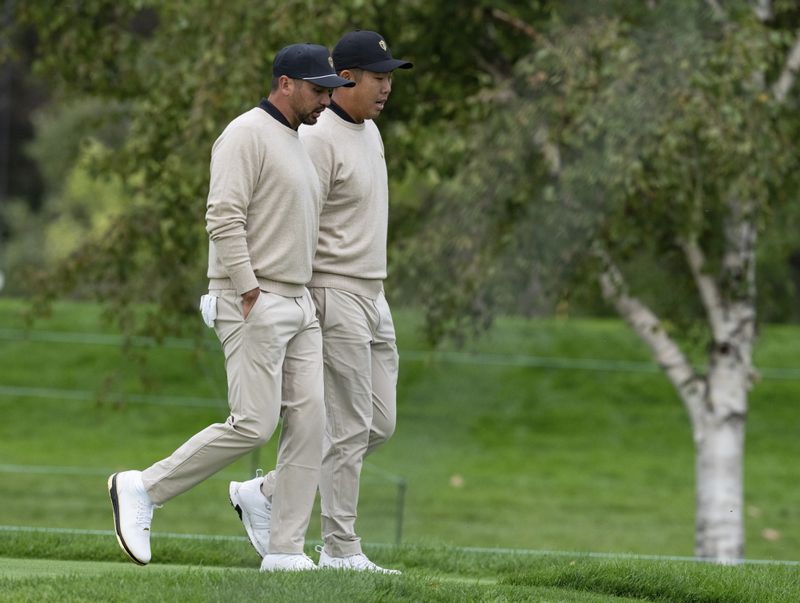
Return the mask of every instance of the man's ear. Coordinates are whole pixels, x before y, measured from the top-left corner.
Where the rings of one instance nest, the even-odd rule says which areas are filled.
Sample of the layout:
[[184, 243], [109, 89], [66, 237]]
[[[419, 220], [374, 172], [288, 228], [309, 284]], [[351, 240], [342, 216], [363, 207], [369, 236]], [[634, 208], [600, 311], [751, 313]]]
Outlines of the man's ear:
[[353, 73], [353, 72], [348, 69], [345, 69], [341, 71], [339, 75], [343, 78], [351, 81], [355, 81], [355, 77]]
[[278, 82], [278, 90], [282, 93], [287, 94], [292, 92], [293, 88], [293, 80], [285, 75], [280, 75]]

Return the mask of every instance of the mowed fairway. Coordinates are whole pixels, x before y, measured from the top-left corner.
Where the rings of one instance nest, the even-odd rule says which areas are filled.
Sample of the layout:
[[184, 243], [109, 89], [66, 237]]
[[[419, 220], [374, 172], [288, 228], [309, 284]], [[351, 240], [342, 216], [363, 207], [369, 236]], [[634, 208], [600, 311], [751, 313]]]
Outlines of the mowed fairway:
[[684, 602], [783, 602], [796, 600], [800, 593], [796, 567], [770, 566], [727, 567], [678, 561], [598, 560], [581, 556], [555, 557], [505, 553], [472, 553], [448, 549], [429, 549], [407, 546], [394, 549], [390, 556], [395, 565], [405, 568], [402, 576], [358, 574], [326, 570], [296, 574], [261, 574], [253, 568], [159, 563], [144, 567], [116, 562], [0, 558], [0, 601], [247, 601], [266, 600], [292, 602], [319, 601], [343, 602], [360, 601], [521, 601], [567, 602], [656, 601]]
[[[618, 321], [501, 321], [490, 335], [463, 352], [428, 350], [418, 332], [415, 313], [396, 312], [401, 361], [397, 433], [390, 443], [366, 462], [359, 517], [360, 530], [372, 558], [405, 571], [403, 577], [316, 575], [304, 579], [258, 575], [258, 563], [227, 500], [227, 480], [247, 478], [256, 466], [270, 469], [276, 455], [273, 441], [254, 459], [248, 456], [155, 513], [154, 564], [143, 569], [124, 562], [113, 537], [105, 482], [109, 471], [144, 467], [167, 454], [202, 427], [225, 418], [225, 384], [221, 354], [211, 332], [198, 329], [199, 348], [190, 341], [167, 341], [165, 346], [137, 345], [128, 357], [94, 305], [58, 303], [53, 316], [26, 333], [20, 314], [23, 302], [0, 301], [0, 598], [4, 600], [248, 600], [270, 596], [277, 600], [486, 600], [609, 601], [618, 596], [652, 600], [723, 601], [798, 601], [797, 567], [753, 565], [723, 568], [688, 562], [585, 557], [580, 552], [676, 556], [692, 555], [694, 497], [693, 452], [686, 412], [637, 339]], [[800, 454], [800, 328], [766, 327], [755, 356], [764, 376], [751, 395], [746, 454], [747, 558], [790, 561], [800, 559], [800, 496], [795, 463]], [[468, 551], [471, 547], [535, 550], [535, 555]], [[308, 533], [310, 547], [320, 537], [316, 513]], [[217, 540], [180, 538], [180, 534], [219, 536]], [[28, 528], [69, 530], [65, 532], [32, 531]]]
[[374, 601], [379, 600], [442, 601], [505, 597], [515, 601], [520, 594], [525, 598], [564, 601], [618, 601], [617, 597], [575, 592], [569, 589], [528, 586], [498, 585], [496, 580], [463, 579], [456, 576], [425, 576], [420, 572], [401, 578], [371, 575], [343, 575], [339, 572], [327, 571], [301, 575], [276, 574], [267, 576], [253, 570], [179, 565], [164, 565], [142, 568], [110, 562], [38, 561], [33, 562], [11, 559], [0, 559], [0, 572], [6, 576], [0, 580], [8, 600], [22, 599], [60, 601], [71, 599], [137, 601], [171, 600], [196, 601], [210, 600], [255, 601], [267, 598], [276, 601]]

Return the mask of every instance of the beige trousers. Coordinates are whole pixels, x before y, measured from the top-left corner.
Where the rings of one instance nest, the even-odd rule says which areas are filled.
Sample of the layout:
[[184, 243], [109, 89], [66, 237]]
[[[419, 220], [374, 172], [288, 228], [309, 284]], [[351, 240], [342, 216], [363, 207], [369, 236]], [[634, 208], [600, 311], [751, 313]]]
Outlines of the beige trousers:
[[262, 291], [247, 318], [243, 319], [241, 297], [232, 289], [210, 291], [218, 298], [215, 330], [224, 350], [230, 414], [225, 422], [211, 425], [191, 438], [167, 458], [154, 464], [143, 472], [144, 485], [154, 503], [161, 504], [189, 489], [242, 456], [266, 443], [275, 431], [279, 417], [283, 417], [276, 469], [272, 508], [271, 553], [301, 553], [319, 480], [324, 428], [323, 382], [320, 327], [309, 291], [302, 297], [286, 297]]
[[364, 458], [392, 436], [396, 422], [396, 390], [399, 362], [394, 327], [390, 310], [383, 293], [375, 300], [334, 288], [312, 288], [311, 292], [316, 306], [323, 334], [323, 346], [326, 420], [324, 453], [320, 483], [322, 536], [327, 554], [339, 557], [361, 553], [360, 539], [355, 532], [361, 468]]

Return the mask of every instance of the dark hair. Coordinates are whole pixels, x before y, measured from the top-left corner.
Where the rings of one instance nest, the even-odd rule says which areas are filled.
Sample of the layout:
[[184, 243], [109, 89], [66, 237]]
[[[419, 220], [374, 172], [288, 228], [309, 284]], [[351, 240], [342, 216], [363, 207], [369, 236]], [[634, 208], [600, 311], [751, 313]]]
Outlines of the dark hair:
[[346, 68], [338, 71], [337, 73], [340, 77], [344, 77], [341, 75], [344, 70], [348, 70], [352, 73], [354, 77], [353, 81], [358, 83], [363, 75], [364, 69], [356, 67]]

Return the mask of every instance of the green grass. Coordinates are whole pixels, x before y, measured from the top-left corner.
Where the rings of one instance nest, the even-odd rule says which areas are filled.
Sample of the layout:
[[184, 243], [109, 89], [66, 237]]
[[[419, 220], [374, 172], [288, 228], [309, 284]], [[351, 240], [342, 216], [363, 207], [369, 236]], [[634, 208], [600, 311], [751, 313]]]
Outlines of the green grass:
[[0, 559], [0, 572], [7, 575], [0, 578], [0, 600], [15, 601], [151, 601], [158, 600], [181, 601], [252, 601], [265, 599], [286, 602], [328, 601], [333, 602], [416, 601], [546, 601], [591, 602], [620, 601], [617, 597], [535, 585], [525, 586], [499, 584], [494, 581], [465, 580], [456, 576], [435, 576], [412, 573], [401, 578], [373, 575], [345, 575], [331, 570], [299, 575], [262, 575], [253, 570], [188, 566], [158, 566], [138, 568], [111, 563], [46, 562], [40, 561], [34, 563]]
[[[401, 475], [407, 482], [402, 542], [418, 545], [606, 552], [688, 556], [693, 553], [694, 457], [686, 413], [665, 378], [657, 372], [611, 372], [452, 362], [414, 353], [425, 350], [414, 312], [396, 312], [401, 359], [397, 433], [389, 443], [366, 462], [358, 528], [366, 543], [394, 542], [397, 485], [390, 476]], [[117, 345], [20, 340], [0, 335], [0, 386], [90, 392], [89, 400], [0, 394], [0, 524], [102, 530], [111, 528], [105, 487], [107, 471], [144, 467], [166, 455], [201, 428], [225, 417], [222, 357], [210, 331], [197, 329], [210, 348], [140, 347], [138, 360], [124, 356]], [[752, 392], [746, 446], [747, 557], [757, 559], [800, 559], [800, 495], [794, 467], [800, 452], [797, 405], [800, 381], [764, 379]], [[469, 347], [474, 353], [649, 362], [647, 350], [622, 323], [607, 320], [537, 321], [503, 319], [488, 337]], [[153, 531], [241, 536], [241, 527], [227, 503], [226, 480], [248, 477], [255, 463], [247, 457], [156, 512]], [[95, 306], [60, 302], [51, 318], [35, 324], [35, 333], [110, 333]], [[800, 355], [800, 328], [766, 327], [755, 354], [762, 366], [794, 368]], [[20, 311], [25, 302], [0, 299], [0, 330], [23, 329]], [[176, 396], [210, 404], [197, 407], [144, 403], [137, 396]], [[261, 452], [259, 465], [267, 469], [274, 463], [275, 445], [272, 441]], [[65, 472], [34, 473], [30, 466], [63, 466]], [[8, 555], [9, 534], [0, 532], [0, 555]], [[308, 535], [311, 542], [318, 538], [319, 523], [315, 513]]]
[[109, 538], [35, 535], [30, 539], [44, 545], [73, 547], [72, 553], [95, 551], [78, 558], [93, 557], [105, 550], [95, 561], [70, 561], [0, 557], [0, 601], [143, 601], [147, 600], [236, 601], [262, 600], [265, 596], [274, 601], [518, 601], [585, 602], [635, 601], [706, 602], [787, 602], [800, 598], [800, 584], [796, 567], [770, 566], [745, 566], [727, 567], [681, 561], [660, 561], [637, 559], [613, 560], [594, 559], [583, 555], [532, 555], [513, 553], [482, 553], [438, 547], [408, 546], [367, 550], [374, 559], [404, 569], [401, 577], [322, 571], [297, 575], [261, 574], [255, 570], [257, 562], [239, 557], [243, 543], [192, 543], [186, 548], [169, 538], [153, 538], [165, 561], [144, 567], [101, 559], [120, 557], [107, 546]]

